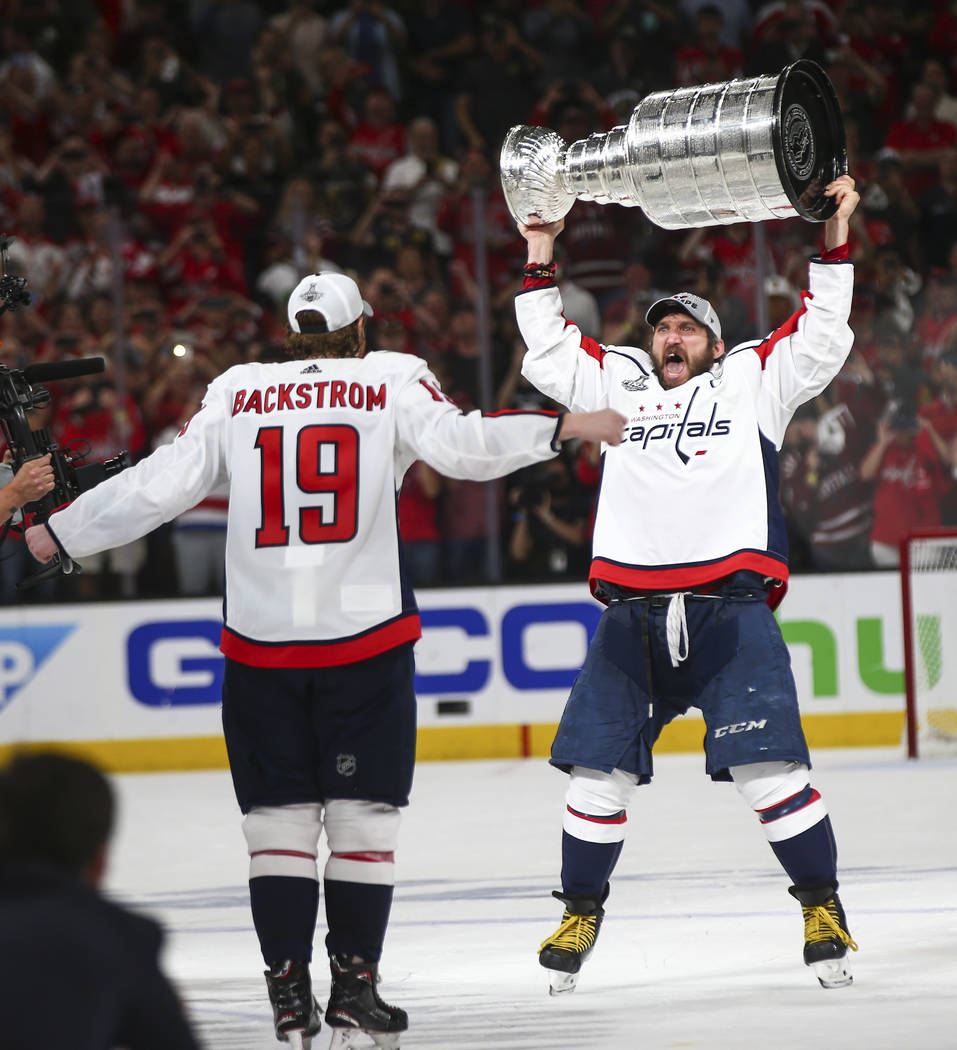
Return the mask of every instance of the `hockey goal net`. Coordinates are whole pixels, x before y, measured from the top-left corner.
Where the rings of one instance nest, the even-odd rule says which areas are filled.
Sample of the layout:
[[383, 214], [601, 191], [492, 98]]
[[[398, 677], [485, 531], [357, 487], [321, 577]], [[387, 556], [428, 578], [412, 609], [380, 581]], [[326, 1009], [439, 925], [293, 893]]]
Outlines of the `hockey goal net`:
[[917, 531], [901, 541], [900, 571], [901, 575], [906, 698], [907, 702], [906, 745], [909, 757], [957, 755], [957, 527]]

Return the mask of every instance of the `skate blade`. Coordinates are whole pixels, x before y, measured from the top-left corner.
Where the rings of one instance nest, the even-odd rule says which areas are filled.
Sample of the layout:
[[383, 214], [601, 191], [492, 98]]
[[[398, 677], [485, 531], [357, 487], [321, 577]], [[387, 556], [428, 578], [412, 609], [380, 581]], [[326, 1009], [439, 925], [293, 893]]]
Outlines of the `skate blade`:
[[334, 1028], [328, 1050], [386, 1050], [399, 1050], [401, 1033], [382, 1033], [350, 1028]]
[[846, 956], [839, 959], [824, 960], [811, 964], [822, 988], [830, 989], [848, 986], [853, 983], [853, 976], [851, 975]]
[[549, 979], [549, 996], [555, 996], [569, 993], [574, 991], [576, 987], [579, 975], [578, 973], [568, 973], [561, 971], [551, 971]]

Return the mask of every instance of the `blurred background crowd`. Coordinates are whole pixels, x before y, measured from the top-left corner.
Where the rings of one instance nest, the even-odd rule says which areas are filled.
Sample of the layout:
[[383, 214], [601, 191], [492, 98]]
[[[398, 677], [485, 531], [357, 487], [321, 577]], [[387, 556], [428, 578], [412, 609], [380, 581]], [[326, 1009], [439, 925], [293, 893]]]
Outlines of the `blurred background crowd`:
[[[854, 349], [838, 380], [794, 418], [781, 455], [781, 482], [796, 572], [892, 567], [899, 538], [913, 526], [957, 523], [957, 2], [886, 0], [721, 0], [393, 0], [2, 0], [0, 28], [0, 230], [13, 237], [6, 272], [28, 277], [33, 303], [0, 315], [0, 363], [9, 368], [101, 354], [108, 363], [103, 375], [51, 383], [52, 405], [39, 418], [60, 444], [102, 461], [128, 449], [134, 461], [171, 438], [197, 408], [209, 379], [236, 363], [279, 356], [285, 332], [285, 298], [304, 273], [336, 268], [354, 275], [376, 312], [368, 328], [370, 348], [420, 354], [463, 410], [554, 406], [524, 382], [513, 304], [526, 251], [501, 194], [497, 158], [508, 127], [523, 123], [549, 126], [570, 142], [624, 123], [649, 92], [779, 72], [800, 57], [821, 63], [838, 91], [862, 205], [854, 216], [851, 245], [857, 276], [853, 313]], [[559, 279], [567, 317], [604, 344], [650, 345], [643, 312], [655, 298], [690, 288], [715, 304], [728, 345], [765, 334], [799, 307], [808, 256], [821, 247], [822, 226], [799, 219], [668, 232], [653, 225], [637, 209], [578, 201], [559, 240]], [[417, 463], [405, 479], [398, 511], [413, 580], [420, 586], [584, 579], [589, 552], [599, 450], [586, 444], [500, 483], [455, 482]], [[219, 594], [227, 492], [221, 492], [142, 541], [84, 562], [82, 575], [17, 592], [15, 582], [34, 569], [15, 530], [0, 546], [0, 601]]]

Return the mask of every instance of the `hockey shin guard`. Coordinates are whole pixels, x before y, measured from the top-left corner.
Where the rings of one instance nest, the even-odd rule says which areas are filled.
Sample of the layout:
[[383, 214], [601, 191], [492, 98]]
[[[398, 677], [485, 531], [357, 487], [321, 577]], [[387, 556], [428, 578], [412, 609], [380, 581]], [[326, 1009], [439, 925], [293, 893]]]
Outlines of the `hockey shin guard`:
[[254, 807], [246, 816], [243, 826], [250, 856], [249, 879], [251, 909], [264, 960], [268, 964], [289, 960], [306, 962], [310, 961], [318, 909], [318, 874], [316, 862], [317, 843], [321, 828], [321, 807], [317, 804], [296, 804], [276, 807]]
[[770, 846], [784, 869], [796, 885], [836, 882], [837, 850], [829, 816], [820, 794], [809, 784], [807, 767], [802, 764], [777, 762], [734, 767], [731, 771], [739, 791], [757, 813]]

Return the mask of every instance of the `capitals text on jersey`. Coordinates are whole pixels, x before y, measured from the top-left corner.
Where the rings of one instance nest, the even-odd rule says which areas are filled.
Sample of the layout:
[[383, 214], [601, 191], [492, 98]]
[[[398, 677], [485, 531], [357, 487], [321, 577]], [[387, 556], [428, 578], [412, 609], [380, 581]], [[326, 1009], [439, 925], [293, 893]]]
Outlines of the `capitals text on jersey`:
[[242, 413], [268, 414], [277, 411], [316, 408], [349, 408], [368, 411], [385, 409], [386, 399], [386, 387], [383, 383], [376, 388], [356, 382], [348, 383], [338, 380], [312, 383], [281, 383], [258, 390], [239, 389], [235, 393], [232, 410], [232, 416]]

